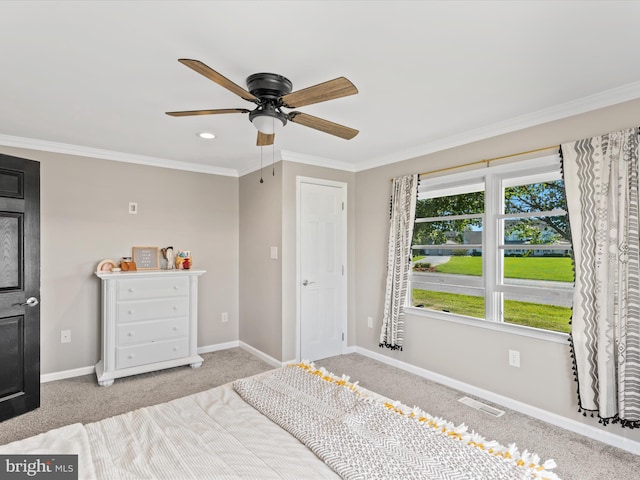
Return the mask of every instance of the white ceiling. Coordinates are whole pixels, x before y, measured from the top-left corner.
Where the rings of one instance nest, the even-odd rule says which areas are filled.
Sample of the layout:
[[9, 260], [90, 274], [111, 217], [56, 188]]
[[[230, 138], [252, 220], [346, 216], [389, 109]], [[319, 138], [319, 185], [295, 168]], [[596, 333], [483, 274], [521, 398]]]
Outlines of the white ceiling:
[[[197, 58], [244, 88], [247, 75], [269, 71], [289, 77], [296, 90], [344, 75], [358, 87], [360, 94], [298, 109], [303, 112], [361, 130], [350, 142], [290, 122], [276, 139], [274, 156], [357, 171], [588, 110], [640, 97], [640, 65], [638, 61], [640, 1], [584, 1], [453, 2], [449, 1], [120, 1], [116, 2], [0, 1], [0, 144], [18, 146], [236, 175], [254, 170], [260, 163], [260, 148], [255, 146], [256, 132], [245, 114], [172, 118], [164, 111], [219, 108], [249, 108], [253, 105], [177, 62], [177, 58]], [[202, 130], [218, 135], [212, 142], [195, 137]], [[270, 161], [273, 154], [270, 147], [264, 149], [264, 159]]]

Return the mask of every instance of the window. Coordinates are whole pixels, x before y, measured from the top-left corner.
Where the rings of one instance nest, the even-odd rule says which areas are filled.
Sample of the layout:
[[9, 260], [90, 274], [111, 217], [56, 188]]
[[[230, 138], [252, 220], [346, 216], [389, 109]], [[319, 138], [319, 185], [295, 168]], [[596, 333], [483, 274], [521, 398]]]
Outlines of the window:
[[411, 306], [443, 312], [460, 317], [468, 317], [568, 333], [574, 278], [563, 182], [561, 178], [559, 157], [552, 156], [441, 177], [422, 179], [419, 190], [414, 231], [410, 298]]

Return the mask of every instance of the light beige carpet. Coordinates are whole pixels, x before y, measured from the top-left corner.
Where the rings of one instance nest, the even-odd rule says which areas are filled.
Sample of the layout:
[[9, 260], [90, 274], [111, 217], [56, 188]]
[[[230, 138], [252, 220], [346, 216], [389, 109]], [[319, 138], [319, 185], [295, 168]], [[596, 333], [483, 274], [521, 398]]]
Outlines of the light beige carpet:
[[[554, 458], [559, 465], [554, 471], [564, 480], [637, 480], [640, 463], [640, 457], [509, 410], [503, 416], [496, 418], [461, 404], [456, 400], [465, 394], [357, 354], [349, 354], [314, 362], [339, 375], [346, 374], [366, 388], [411, 406], [418, 406], [432, 415], [440, 416], [457, 424], [464, 423], [488, 439], [505, 444], [516, 443], [521, 451], [526, 449], [538, 453], [543, 459]], [[198, 369], [184, 367], [119, 379], [110, 387], [98, 387], [94, 374], [42, 384], [42, 406], [37, 410], [7, 421], [0, 423], [0, 445], [64, 425], [77, 422], [89, 423], [141, 407], [160, 403], [268, 370], [272, 367], [243, 350], [237, 348], [202, 355], [206, 362]]]

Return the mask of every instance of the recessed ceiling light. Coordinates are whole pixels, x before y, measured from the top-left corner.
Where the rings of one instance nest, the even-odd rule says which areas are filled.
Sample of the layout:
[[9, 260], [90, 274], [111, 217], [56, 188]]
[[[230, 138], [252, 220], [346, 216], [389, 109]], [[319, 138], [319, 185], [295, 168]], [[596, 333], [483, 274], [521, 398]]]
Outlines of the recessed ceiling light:
[[216, 136], [212, 133], [208, 132], [202, 132], [197, 134], [200, 138], [207, 139], [214, 139], [215, 137]]

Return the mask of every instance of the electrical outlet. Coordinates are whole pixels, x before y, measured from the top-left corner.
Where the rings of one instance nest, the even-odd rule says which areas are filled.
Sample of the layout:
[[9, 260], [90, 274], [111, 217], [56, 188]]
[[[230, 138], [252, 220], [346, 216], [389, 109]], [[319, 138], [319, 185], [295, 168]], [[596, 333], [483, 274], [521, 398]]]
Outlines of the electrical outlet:
[[129, 214], [137, 214], [138, 212], [138, 206], [136, 202], [129, 202]]
[[367, 324], [369, 328], [373, 328], [373, 318], [371, 317], [367, 317]]
[[71, 330], [61, 330], [61, 337], [60, 342], [63, 343], [71, 343]]
[[520, 352], [518, 351], [513, 350], [509, 350], [509, 364], [510, 366], [519, 368], [520, 366]]
[[228, 322], [228, 312], [222, 312], [221, 317], [221, 322], [224, 323]]

